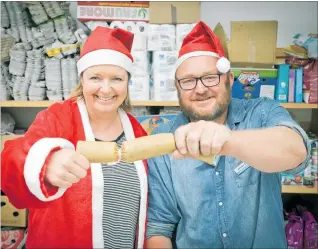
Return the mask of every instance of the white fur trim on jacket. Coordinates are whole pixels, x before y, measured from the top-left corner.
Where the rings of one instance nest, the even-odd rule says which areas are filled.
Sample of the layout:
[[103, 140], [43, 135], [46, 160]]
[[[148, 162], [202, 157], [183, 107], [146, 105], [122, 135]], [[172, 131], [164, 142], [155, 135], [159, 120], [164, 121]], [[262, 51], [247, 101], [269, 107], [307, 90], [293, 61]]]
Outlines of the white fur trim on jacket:
[[65, 139], [61, 138], [42, 138], [35, 143], [30, 149], [27, 155], [26, 160], [24, 166], [24, 177], [27, 185], [31, 193], [37, 197], [40, 200], [45, 202], [55, 200], [63, 195], [67, 188], [59, 188], [56, 194], [49, 197], [45, 197], [41, 189], [40, 181], [39, 177], [43, 167], [46, 159], [51, 150], [57, 147], [75, 149], [73, 144], [69, 141]]
[[[103, 231], [102, 227], [103, 203], [103, 196], [104, 184], [103, 180], [102, 167], [100, 163], [95, 163], [91, 165], [92, 179], [92, 204], [93, 242], [93, 248], [104, 248]], [[145, 228], [146, 216], [147, 192], [147, 177], [144, 165], [142, 161], [135, 161], [135, 165], [140, 181], [141, 198], [140, 205], [138, 231], [138, 239], [137, 248], [143, 248]], [[88, 141], [95, 141], [95, 137], [92, 130], [89, 120], [89, 118], [86, 106], [83, 100], [78, 100], [78, 106], [80, 111], [85, 133], [86, 139]], [[118, 110], [122, 124], [125, 134], [127, 140], [135, 139], [134, 131], [132, 125], [126, 112], [121, 109]]]
[[78, 60], [77, 65], [78, 71], [78, 75], [79, 75], [88, 68], [92, 66], [99, 65], [108, 64], [120, 66], [130, 73], [132, 72], [132, 67], [133, 63], [131, 59], [127, 56], [124, 54], [114, 50], [104, 49], [99, 49], [101, 50], [96, 50], [88, 53]]

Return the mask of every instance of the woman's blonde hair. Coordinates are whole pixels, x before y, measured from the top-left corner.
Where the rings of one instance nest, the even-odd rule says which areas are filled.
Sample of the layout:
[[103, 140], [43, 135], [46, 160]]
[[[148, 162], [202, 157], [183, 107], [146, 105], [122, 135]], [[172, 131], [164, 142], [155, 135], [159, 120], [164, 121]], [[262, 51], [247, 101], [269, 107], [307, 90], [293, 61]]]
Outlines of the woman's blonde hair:
[[[82, 74], [80, 77], [80, 81], [78, 85], [73, 89], [69, 97], [69, 99], [73, 99], [75, 101], [79, 99], [84, 99], [83, 91]], [[121, 105], [119, 106], [126, 112], [130, 112], [132, 108], [132, 107], [129, 95], [129, 83], [131, 76], [129, 72], [128, 75], [128, 82], [127, 91], [127, 95], [125, 99]]]

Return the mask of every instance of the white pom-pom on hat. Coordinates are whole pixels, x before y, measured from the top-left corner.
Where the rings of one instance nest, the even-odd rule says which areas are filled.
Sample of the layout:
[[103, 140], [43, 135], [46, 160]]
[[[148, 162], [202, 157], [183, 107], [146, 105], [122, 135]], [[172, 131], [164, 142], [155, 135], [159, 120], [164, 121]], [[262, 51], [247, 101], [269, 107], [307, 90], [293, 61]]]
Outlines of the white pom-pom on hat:
[[227, 73], [230, 69], [230, 62], [227, 58], [223, 57], [222, 57], [218, 59], [216, 66], [219, 72], [222, 73]]

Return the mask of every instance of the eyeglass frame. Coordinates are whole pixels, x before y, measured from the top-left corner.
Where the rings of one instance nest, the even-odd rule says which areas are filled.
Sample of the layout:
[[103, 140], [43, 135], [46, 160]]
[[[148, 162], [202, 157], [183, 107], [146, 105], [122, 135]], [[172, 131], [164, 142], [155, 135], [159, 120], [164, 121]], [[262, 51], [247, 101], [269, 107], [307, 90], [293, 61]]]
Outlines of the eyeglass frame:
[[[192, 77], [179, 79], [175, 77], [175, 79], [178, 83], [181, 89], [185, 91], [189, 91], [195, 89], [197, 87], [198, 81], [199, 80], [201, 81], [202, 85], [203, 85], [208, 88], [216, 86], [220, 84], [221, 79], [220, 79], [223, 74], [224, 76], [224, 73], [221, 73], [219, 72], [215, 74], [208, 74], [198, 77]], [[212, 86], [207, 86], [203, 83], [202, 78], [208, 76], [212, 76], [210, 75], [217, 76], [215, 75], [219, 76], [219, 80], [217, 84]], [[186, 79], [195, 79], [196, 81], [195, 86], [193, 88], [189, 89], [183, 89], [180, 82], [181, 80], [185, 80]]]

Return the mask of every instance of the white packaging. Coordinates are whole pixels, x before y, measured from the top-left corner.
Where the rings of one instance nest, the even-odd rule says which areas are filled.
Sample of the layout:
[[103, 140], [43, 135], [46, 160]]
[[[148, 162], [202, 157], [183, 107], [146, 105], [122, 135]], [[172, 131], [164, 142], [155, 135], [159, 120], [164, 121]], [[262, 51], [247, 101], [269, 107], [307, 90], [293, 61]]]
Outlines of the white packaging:
[[89, 21], [84, 23], [86, 24], [85, 25], [92, 31], [93, 31], [99, 26], [105, 27], [109, 27], [110, 26], [106, 23], [108, 22], [102, 21]]
[[177, 101], [178, 99], [177, 90], [175, 86], [174, 71], [171, 67], [171, 69], [164, 72], [162, 69], [160, 72], [156, 71], [154, 71], [154, 85], [153, 90], [154, 100], [157, 101]]
[[156, 71], [167, 68], [167, 67], [170, 68], [174, 67], [178, 57], [178, 52], [176, 51], [156, 51], [154, 52], [153, 53], [153, 71]]
[[135, 51], [147, 51], [147, 36], [146, 36], [142, 34], [136, 33], [134, 36], [134, 38], [132, 46], [132, 50]]
[[147, 51], [147, 46], [148, 28], [148, 24], [144, 22], [136, 22], [135, 27], [135, 33], [132, 48], [132, 50], [139, 51]]
[[144, 76], [149, 75], [149, 60], [148, 51], [132, 51], [131, 53], [133, 57], [134, 60], [133, 65], [133, 75], [136, 76]]
[[185, 37], [186, 36], [187, 36], [194, 27], [197, 24], [177, 24], [176, 27], [176, 49], [179, 51], [181, 47], [183, 41]]
[[111, 23], [109, 27], [112, 28], [119, 28], [124, 29], [124, 25], [123, 22], [118, 21], [115, 21], [111, 22]]
[[150, 86], [150, 82], [149, 75], [145, 75], [147, 76], [132, 76], [132, 77], [129, 83], [129, 91], [130, 99], [134, 101], [139, 100], [137, 101], [142, 101], [149, 100], [150, 98], [150, 92], [149, 88]]
[[136, 24], [134, 22], [130, 21], [127, 21], [123, 23], [124, 27], [124, 29], [130, 32], [135, 34], [137, 30]]
[[149, 24], [148, 27], [148, 51], [170, 51], [175, 50], [176, 42], [176, 32], [175, 27], [174, 25], [166, 24], [161, 25], [153, 24]]

